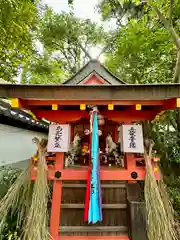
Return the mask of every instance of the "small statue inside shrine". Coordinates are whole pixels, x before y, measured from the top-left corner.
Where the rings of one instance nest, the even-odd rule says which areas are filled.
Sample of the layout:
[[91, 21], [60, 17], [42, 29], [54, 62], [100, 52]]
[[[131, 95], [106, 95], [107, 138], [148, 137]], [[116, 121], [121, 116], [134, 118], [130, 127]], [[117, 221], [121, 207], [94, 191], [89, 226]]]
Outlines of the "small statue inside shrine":
[[80, 153], [80, 149], [81, 149], [80, 143], [81, 139], [78, 133], [75, 136], [73, 141], [72, 144], [71, 148], [67, 155], [65, 159], [65, 167], [68, 167], [70, 165], [74, 165], [74, 163], [76, 159]]
[[116, 148], [117, 147], [116, 142], [115, 144], [112, 138], [111, 134], [108, 134], [106, 138], [106, 152], [109, 153], [113, 152]]
[[108, 134], [106, 138], [106, 152], [108, 156], [108, 162], [112, 161], [114, 159], [116, 165], [124, 167], [123, 166], [123, 164], [120, 154], [118, 147], [118, 146], [113, 140], [111, 134]]

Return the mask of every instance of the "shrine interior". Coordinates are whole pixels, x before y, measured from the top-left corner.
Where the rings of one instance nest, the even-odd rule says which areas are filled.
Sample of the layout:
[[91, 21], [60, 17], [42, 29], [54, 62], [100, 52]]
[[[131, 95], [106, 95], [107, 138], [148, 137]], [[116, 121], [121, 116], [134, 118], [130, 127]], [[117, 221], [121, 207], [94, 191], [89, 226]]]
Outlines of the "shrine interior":
[[[100, 115], [101, 119], [99, 119], [99, 150], [100, 164], [102, 167], [113, 168], [113, 167], [118, 168], [126, 168], [125, 154], [121, 150], [121, 126], [123, 122], [118, 124], [115, 122], [106, 118], [105, 119]], [[90, 120], [86, 118], [83, 118], [78, 121], [71, 123], [71, 132], [70, 151], [64, 154], [64, 158], [65, 168], [72, 168], [85, 167], [89, 165], [90, 161], [90, 152], [91, 152], [89, 148], [90, 144]], [[142, 155], [136, 153], [134, 157], [135, 157], [136, 161], [136, 166], [144, 166], [144, 161]], [[54, 165], [55, 162], [52, 160], [55, 155], [54, 153], [49, 153], [49, 158], [48, 165]]]
[[[118, 129], [119, 131], [118, 125], [112, 121], [107, 120], [109, 119], [99, 120], [104, 122], [103, 124], [99, 126], [99, 144], [100, 162], [102, 166], [106, 166], [110, 167], [113, 166], [117, 166], [122, 167], [121, 163], [118, 161], [116, 163], [116, 159], [115, 155], [118, 155], [119, 160], [124, 157], [123, 156], [122, 152], [121, 154], [120, 143], [120, 139]], [[72, 144], [74, 144], [77, 149], [75, 149], [76, 153], [76, 155], [74, 159], [74, 166], [90, 165], [89, 164], [90, 155], [89, 157], [90, 130], [90, 126], [89, 119], [83, 119], [79, 121], [72, 124]], [[79, 137], [77, 141], [79, 142], [75, 142], [77, 138], [78, 135]]]

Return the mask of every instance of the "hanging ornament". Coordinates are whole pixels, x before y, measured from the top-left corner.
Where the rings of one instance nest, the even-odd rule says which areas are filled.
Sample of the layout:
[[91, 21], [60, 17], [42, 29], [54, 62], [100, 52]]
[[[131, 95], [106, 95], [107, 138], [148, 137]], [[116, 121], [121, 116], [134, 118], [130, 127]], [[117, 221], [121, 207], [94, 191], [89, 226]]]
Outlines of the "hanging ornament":
[[104, 117], [105, 116], [99, 115], [98, 116], [98, 124], [101, 125], [99, 126], [104, 125], [105, 122]]

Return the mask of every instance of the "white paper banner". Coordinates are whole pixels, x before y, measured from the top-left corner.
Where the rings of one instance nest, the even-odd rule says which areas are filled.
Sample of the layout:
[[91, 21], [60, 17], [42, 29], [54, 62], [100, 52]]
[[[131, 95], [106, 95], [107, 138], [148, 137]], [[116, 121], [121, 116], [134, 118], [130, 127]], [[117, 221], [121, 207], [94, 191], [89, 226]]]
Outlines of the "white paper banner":
[[68, 152], [70, 148], [70, 125], [66, 124], [56, 124], [58, 125], [53, 124], [49, 126], [48, 146], [47, 150], [49, 151], [47, 152]]
[[142, 126], [140, 125], [122, 125], [121, 130], [121, 149], [123, 152], [130, 153], [144, 153], [143, 135]]

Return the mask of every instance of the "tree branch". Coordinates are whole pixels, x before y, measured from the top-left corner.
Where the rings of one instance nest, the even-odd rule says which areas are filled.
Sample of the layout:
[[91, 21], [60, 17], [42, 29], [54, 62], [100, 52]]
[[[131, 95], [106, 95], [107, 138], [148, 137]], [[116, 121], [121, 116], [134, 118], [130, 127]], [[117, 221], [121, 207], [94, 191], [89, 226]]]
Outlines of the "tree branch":
[[170, 4], [169, 17], [169, 24], [172, 25], [173, 9], [174, 9], [174, 0], [170, 0]]
[[180, 40], [179, 36], [174, 28], [172, 24], [172, 16], [174, 4], [174, 0], [170, 0], [170, 17], [169, 21], [167, 20], [157, 6], [153, 5], [151, 1], [152, 0], [148, 0], [149, 4], [153, 7], [157, 14], [159, 18], [163, 23], [165, 27], [168, 31], [176, 46], [178, 52], [176, 64], [174, 78], [174, 82], [179, 82], [180, 84]]
[[[180, 42], [179, 37], [172, 25], [164, 16], [161, 12], [158, 7], [153, 5], [153, 4], [151, 5], [151, 1], [149, 0], [149, 2], [148, 0], [149, 4], [153, 7], [157, 14], [159, 18], [163, 23], [165, 27], [169, 32], [170, 35], [175, 43], [176, 46], [178, 51], [180, 51]], [[172, 1], [174, 0], [169, 0]]]
[[63, 46], [63, 49], [60, 49], [61, 52], [64, 56], [68, 63], [70, 69], [72, 69], [71, 63], [66, 53], [66, 51]]
[[180, 83], [180, 51], [178, 51], [177, 56], [176, 64], [174, 76], [174, 79], [173, 79], [175, 83]]
[[99, 54], [96, 59], [99, 59], [101, 55], [105, 53], [109, 47], [113, 45], [115, 43], [117, 36], [118, 38], [119, 32], [120, 31], [119, 29], [115, 35], [115, 37], [111, 38], [103, 48]]
[[79, 41], [79, 45], [82, 50], [85, 54], [85, 57], [86, 55], [89, 59], [90, 61], [92, 58], [85, 48], [84, 48], [80, 42]]
[[178, 109], [176, 112], [176, 122], [177, 126], [176, 130], [179, 134], [180, 132], [180, 112]]

